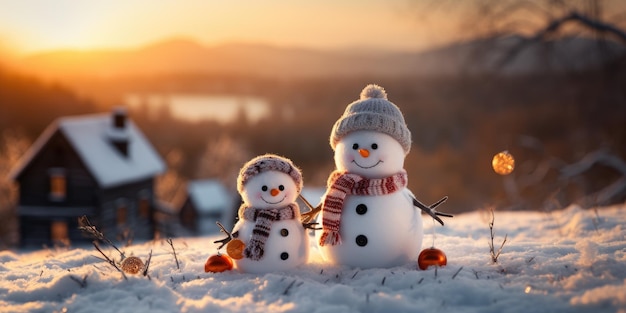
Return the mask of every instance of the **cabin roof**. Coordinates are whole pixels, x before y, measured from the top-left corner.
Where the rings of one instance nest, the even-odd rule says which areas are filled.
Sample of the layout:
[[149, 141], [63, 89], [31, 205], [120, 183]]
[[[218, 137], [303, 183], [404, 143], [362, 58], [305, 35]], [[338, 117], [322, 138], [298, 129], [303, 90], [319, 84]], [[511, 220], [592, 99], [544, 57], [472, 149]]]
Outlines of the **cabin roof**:
[[207, 179], [205, 180], [198, 180], [189, 182], [187, 188], [190, 200], [199, 213], [213, 213], [222, 212], [229, 209], [232, 204], [233, 199], [231, 194], [224, 186], [221, 182], [215, 179]]
[[[46, 144], [56, 132], [60, 132], [65, 136], [88, 169], [102, 188], [113, 187], [149, 178], [162, 173], [165, 169], [165, 163], [142, 133], [130, 119], [126, 119], [126, 128], [122, 131], [113, 129], [111, 125], [111, 114], [97, 114], [59, 118], [49, 125], [30, 148], [11, 173], [12, 179], [17, 179], [23, 171], [41, 151]], [[126, 156], [119, 152], [110, 142], [111, 138], [121, 138], [128, 138], [128, 155]]]

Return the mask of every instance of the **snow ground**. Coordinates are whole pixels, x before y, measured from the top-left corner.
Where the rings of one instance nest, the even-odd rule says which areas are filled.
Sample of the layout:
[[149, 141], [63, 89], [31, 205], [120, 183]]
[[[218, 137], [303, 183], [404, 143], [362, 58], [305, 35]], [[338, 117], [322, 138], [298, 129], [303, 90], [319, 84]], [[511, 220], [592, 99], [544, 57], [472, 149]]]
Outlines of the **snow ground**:
[[[316, 249], [312, 250], [310, 264], [297, 270], [263, 275], [244, 274], [234, 271], [219, 273], [204, 273], [204, 264], [207, 258], [216, 252], [215, 238], [174, 238], [180, 264], [178, 270], [169, 245], [164, 240], [133, 245], [124, 249], [127, 254], [146, 259], [151, 249], [153, 254], [149, 272], [151, 278], [129, 275], [127, 281], [107, 263], [95, 257], [97, 253], [93, 247], [0, 252], [0, 312], [305, 312], [608, 312], [626, 312], [626, 204], [592, 210], [583, 210], [575, 206], [548, 214], [543, 212], [495, 212], [495, 243], [498, 247], [506, 233], [509, 237], [497, 264], [491, 264], [488, 246], [490, 215], [484, 212], [465, 213], [448, 220], [445, 227], [436, 226], [435, 246], [446, 252], [448, 259], [447, 267], [422, 271], [413, 264], [387, 269], [363, 270], [325, 265]], [[426, 223], [425, 246], [432, 244], [432, 225]], [[111, 257], [119, 257], [113, 249], [105, 249]]]

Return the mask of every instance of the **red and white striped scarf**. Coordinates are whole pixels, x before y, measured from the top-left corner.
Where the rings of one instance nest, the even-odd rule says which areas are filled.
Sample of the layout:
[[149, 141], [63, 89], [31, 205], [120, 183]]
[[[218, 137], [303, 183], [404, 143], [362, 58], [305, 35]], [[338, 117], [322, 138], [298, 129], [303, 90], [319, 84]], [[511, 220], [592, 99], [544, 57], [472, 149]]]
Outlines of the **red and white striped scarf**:
[[356, 174], [338, 171], [334, 171], [330, 176], [328, 180], [328, 188], [323, 201], [322, 208], [322, 233], [319, 244], [323, 246], [326, 244], [334, 245], [341, 244], [341, 238], [339, 233], [339, 229], [344, 200], [347, 195], [386, 195], [397, 191], [407, 186], [408, 176], [404, 170], [394, 175], [379, 179], [368, 179]]
[[260, 260], [264, 254], [264, 246], [266, 241], [269, 236], [273, 222], [292, 219], [299, 219], [300, 212], [297, 203], [293, 203], [284, 207], [272, 209], [260, 209], [246, 206], [245, 204], [240, 207], [239, 212], [239, 217], [249, 221], [255, 222], [250, 241], [244, 251], [244, 256], [253, 260]]

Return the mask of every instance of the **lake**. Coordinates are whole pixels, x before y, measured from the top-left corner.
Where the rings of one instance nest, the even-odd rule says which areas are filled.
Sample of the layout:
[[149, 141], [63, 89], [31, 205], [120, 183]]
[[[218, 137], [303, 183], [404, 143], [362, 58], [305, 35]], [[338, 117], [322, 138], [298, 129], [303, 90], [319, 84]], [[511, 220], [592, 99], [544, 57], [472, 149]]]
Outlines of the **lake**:
[[194, 122], [209, 120], [214, 120], [225, 123], [229, 122], [236, 118], [241, 110], [245, 113], [249, 120], [253, 122], [265, 117], [269, 114], [269, 105], [266, 99], [260, 97], [239, 95], [193, 94], [149, 94], [129, 93], [124, 98], [124, 103], [130, 108], [136, 108], [145, 104], [147, 107], [147, 112], [148, 116], [155, 116], [165, 107], [169, 108], [170, 113], [176, 118]]

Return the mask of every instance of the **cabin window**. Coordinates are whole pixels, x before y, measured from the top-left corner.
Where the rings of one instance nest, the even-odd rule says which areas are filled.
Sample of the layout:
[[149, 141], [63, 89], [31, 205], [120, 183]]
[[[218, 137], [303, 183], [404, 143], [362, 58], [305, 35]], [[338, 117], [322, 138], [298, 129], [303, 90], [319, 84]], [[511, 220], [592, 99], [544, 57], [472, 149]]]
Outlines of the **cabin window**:
[[120, 201], [118, 204], [117, 208], [116, 217], [117, 225], [120, 226], [126, 225], [128, 218], [128, 207], [125, 201]]
[[67, 222], [63, 221], [52, 221], [51, 224], [51, 238], [53, 242], [66, 242], [68, 239], [68, 227]]
[[195, 223], [194, 223], [196, 219], [196, 214], [191, 208], [187, 207], [183, 209], [182, 216], [182, 224], [188, 227], [193, 227]]
[[53, 201], [61, 201], [65, 200], [67, 193], [67, 187], [66, 174], [64, 169], [60, 168], [53, 168], [49, 170], [50, 188], [50, 199]]
[[139, 193], [139, 197], [138, 206], [139, 215], [141, 218], [148, 219], [150, 216], [150, 207], [149, 194], [150, 193], [145, 190], [144, 190]]

